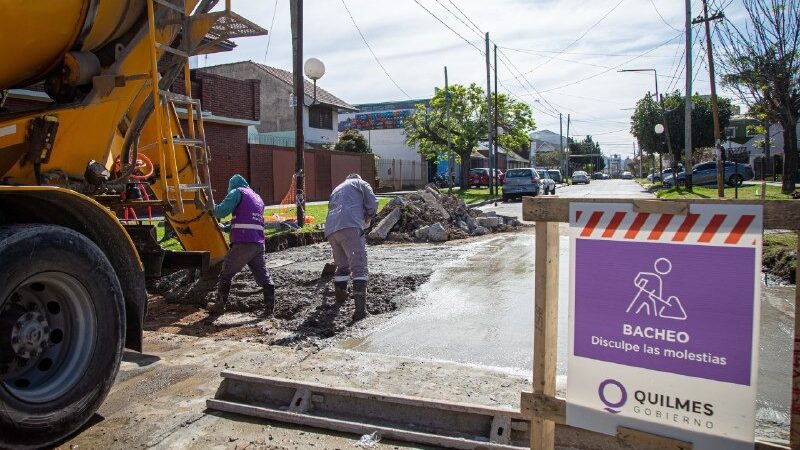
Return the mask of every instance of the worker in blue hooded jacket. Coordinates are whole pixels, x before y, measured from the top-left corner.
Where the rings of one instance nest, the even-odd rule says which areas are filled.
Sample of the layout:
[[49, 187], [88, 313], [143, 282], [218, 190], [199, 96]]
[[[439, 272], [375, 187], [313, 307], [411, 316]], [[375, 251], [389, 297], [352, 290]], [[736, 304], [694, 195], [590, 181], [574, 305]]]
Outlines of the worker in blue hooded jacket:
[[215, 207], [213, 213], [219, 219], [233, 214], [230, 232], [230, 249], [225, 257], [219, 279], [216, 302], [207, 304], [209, 312], [218, 314], [225, 311], [232, 280], [237, 273], [246, 265], [250, 268], [257, 284], [263, 288], [265, 314], [269, 316], [273, 313], [275, 301], [275, 288], [273, 280], [265, 264], [264, 203], [260, 196], [250, 188], [246, 180], [240, 175], [236, 174], [231, 177], [225, 199]]

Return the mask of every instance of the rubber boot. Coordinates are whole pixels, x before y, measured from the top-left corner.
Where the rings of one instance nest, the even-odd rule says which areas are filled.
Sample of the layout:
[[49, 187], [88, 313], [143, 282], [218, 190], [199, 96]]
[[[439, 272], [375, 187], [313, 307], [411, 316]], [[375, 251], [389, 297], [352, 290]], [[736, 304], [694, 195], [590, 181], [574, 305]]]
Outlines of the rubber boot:
[[223, 314], [225, 311], [230, 289], [230, 285], [220, 283], [218, 286], [217, 294], [215, 302], [209, 302], [207, 306], [208, 312], [212, 314]]
[[355, 306], [353, 317], [353, 322], [361, 320], [366, 317], [366, 307], [367, 285], [367, 280], [354, 280], [353, 285], [353, 298]]
[[343, 303], [347, 300], [348, 296], [347, 287], [349, 282], [345, 281], [334, 282], [335, 296], [335, 303], [339, 304]]
[[275, 303], [275, 288], [274, 284], [264, 285], [264, 307], [265, 314], [268, 318], [273, 315]]

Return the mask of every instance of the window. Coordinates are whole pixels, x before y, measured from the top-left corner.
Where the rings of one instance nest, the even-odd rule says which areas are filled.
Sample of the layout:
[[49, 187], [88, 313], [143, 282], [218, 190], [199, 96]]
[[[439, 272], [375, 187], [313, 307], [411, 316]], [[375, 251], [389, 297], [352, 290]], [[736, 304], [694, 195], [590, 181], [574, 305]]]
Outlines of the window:
[[320, 105], [317, 105], [309, 107], [309, 127], [312, 128], [333, 130], [333, 119], [332, 108]]
[[532, 169], [511, 169], [506, 173], [506, 177], [509, 178], [532, 177], [535, 176]]
[[724, 134], [727, 139], [731, 139], [736, 137], [736, 127], [726, 127], [724, 130]]

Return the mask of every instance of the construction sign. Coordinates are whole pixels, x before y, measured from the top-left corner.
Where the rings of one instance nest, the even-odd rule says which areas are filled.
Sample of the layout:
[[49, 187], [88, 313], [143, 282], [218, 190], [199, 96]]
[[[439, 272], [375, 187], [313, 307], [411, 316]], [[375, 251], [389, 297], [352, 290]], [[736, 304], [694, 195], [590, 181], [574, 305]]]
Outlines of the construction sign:
[[693, 443], [695, 449], [753, 449], [758, 356], [759, 309], [763, 208], [759, 205], [692, 204], [682, 215], [635, 211], [632, 203], [572, 203], [570, 207], [571, 257], [569, 353], [567, 379], [567, 424], [614, 435], [621, 426]]

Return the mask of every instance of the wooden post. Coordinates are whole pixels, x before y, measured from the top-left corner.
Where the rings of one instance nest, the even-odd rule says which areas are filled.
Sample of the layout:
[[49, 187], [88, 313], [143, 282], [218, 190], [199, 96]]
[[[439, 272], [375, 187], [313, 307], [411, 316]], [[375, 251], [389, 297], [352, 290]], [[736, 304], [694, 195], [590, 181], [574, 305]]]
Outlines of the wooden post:
[[[558, 275], [559, 257], [559, 223], [537, 221], [535, 227], [535, 290], [533, 351], [533, 380], [532, 387], [533, 393], [554, 396], [555, 392], [557, 346]], [[531, 450], [552, 450], [554, 446], [554, 436], [555, 422], [536, 418], [531, 423]]]
[[[795, 292], [795, 309], [794, 332], [794, 343], [793, 360], [792, 383], [790, 437], [790, 449], [800, 449], [800, 288], [796, 287]], [[800, 232], [797, 233], [798, 241], [796, 255], [800, 255]], [[796, 271], [796, 280], [800, 280], [800, 264], [797, 264]]]

